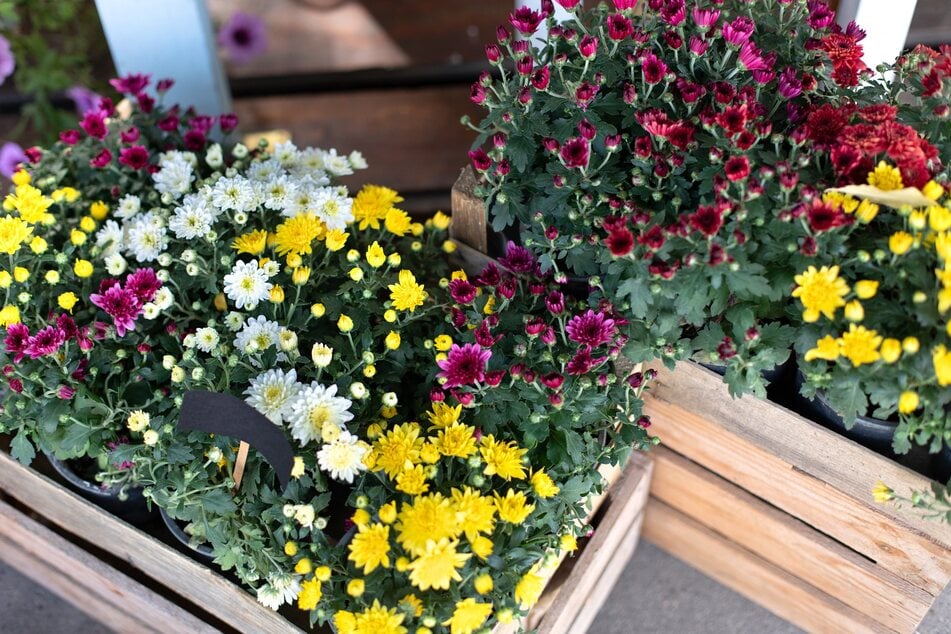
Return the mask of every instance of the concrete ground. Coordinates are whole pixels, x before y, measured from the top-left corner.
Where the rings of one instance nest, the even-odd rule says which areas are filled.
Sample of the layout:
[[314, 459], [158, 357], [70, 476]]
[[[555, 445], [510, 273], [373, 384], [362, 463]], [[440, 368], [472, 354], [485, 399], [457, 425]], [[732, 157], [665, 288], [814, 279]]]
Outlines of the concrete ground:
[[[631, 561], [588, 634], [792, 634], [800, 630], [648, 543], [642, 541]], [[15, 571], [0, 564], [0, 634], [99, 634], [110, 631]], [[920, 634], [945, 634], [951, 631], [951, 593], [946, 592], [918, 630]]]

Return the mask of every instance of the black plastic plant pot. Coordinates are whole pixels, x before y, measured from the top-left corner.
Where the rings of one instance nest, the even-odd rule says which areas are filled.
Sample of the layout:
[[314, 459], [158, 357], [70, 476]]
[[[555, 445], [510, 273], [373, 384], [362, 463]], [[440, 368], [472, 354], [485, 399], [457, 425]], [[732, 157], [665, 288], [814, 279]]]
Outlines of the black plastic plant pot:
[[[767, 398], [771, 401], [782, 404], [786, 404], [793, 393], [798, 389], [793, 380], [795, 372], [795, 362], [794, 355], [790, 354], [789, 358], [784, 362], [760, 373], [767, 384]], [[726, 365], [697, 362], [703, 367], [715, 373], [721, 377], [725, 375], [727, 369]]]
[[938, 455], [929, 453], [927, 447], [914, 445], [907, 454], [896, 454], [892, 448], [893, 439], [898, 423], [894, 421], [883, 420], [867, 416], [858, 416], [851, 428], [847, 428], [844, 419], [829, 402], [822, 390], [816, 392], [816, 398], [810, 400], [798, 394], [806, 379], [801, 371], [796, 371], [796, 391], [797, 397], [794, 409], [799, 413], [824, 426], [848, 438], [917, 472], [930, 477], [935, 477], [938, 466]]
[[69, 460], [61, 461], [51, 454], [44, 452], [48, 462], [69, 487], [86, 499], [94, 503], [108, 512], [129, 523], [136, 525], [146, 525], [153, 519], [153, 514], [150, 510], [140, 488], [127, 488], [121, 496], [118, 488], [105, 487], [101, 484], [86, 479], [81, 473], [82, 469], [78, 467], [76, 461]]
[[192, 545], [189, 535], [185, 531], [179, 522], [167, 514], [166, 510], [160, 508], [159, 511], [164, 524], [179, 546], [181, 551], [187, 554], [196, 560], [203, 563], [211, 563], [214, 558], [213, 550], [211, 546], [207, 544]]
[[942, 450], [938, 455], [936, 459], [937, 465], [935, 471], [935, 477], [939, 482], [946, 483], [951, 479], [951, 445], [945, 444]]

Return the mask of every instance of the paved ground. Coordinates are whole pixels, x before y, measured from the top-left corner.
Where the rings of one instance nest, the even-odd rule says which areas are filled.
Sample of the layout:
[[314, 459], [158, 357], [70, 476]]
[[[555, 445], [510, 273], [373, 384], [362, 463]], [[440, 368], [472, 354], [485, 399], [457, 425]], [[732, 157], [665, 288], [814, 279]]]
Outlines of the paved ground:
[[[800, 630], [649, 544], [642, 542], [589, 634], [792, 634]], [[0, 564], [0, 634], [101, 634], [109, 631], [15, 571]], [[944, 634], [951, 631], [951, 593], [945, 593], [919, 630], [920, 634]]]

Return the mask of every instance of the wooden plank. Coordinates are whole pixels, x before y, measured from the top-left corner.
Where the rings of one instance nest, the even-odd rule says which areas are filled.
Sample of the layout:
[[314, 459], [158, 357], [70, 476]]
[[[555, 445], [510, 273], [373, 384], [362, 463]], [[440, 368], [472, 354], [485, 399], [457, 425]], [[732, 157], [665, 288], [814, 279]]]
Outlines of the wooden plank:
[[451, 194], [453, 223], [450, 229], [450, 234], [453, 239], [469, 247], [480, 254], [486, 254], [488, 250], [487, 229], [487, 220], [485, 208], [481, 199], [475, 196], [474, 190], [477, 185], [477, 179], [474, 171], [470, 165], [463, 170], [453, 185]]
[[668, 447], [859, 552], [932, 595], [938, 595], [951, 577], [951, 527], [924, 519], [910, 511], [874, 503], [870, 488], [880, 479], [901, 490], [927, 488], [929, 480], [775, 404], [750, 397], [732, 400], [719, 377], [695, 364], [680, 363], [674, 373], [660, 368], [658, 378], [646, 399], [646, 411], [652, 416], [653, 430]]
[[[611, 587], [636, 546], [640, 525], [639, 520], [648, 496], [653, 463], [647, 456], [637, 454], [632, 456], [621, 478], [609, 493], [609, 505], [593, 537], [579, 557], [572, 575], [559, 590], [559, 594], [552, 607], [545, 615], [538, 627], [539, 634], [560, 634], [566, 632], [585, 631], [608, 596], [608, 592], [597, 592], [598, 588]], [[624, 560], [619, 566], [616, 559]]]
[[268, 633], [292, 633], [301, 631], [278, 614], [262, 606], [247, 592], [156, 539], [139, 531], [41, 475], [21, 465], [0, 451], [0, 487], [8, 494], [69, 533], [96, 544], [106, 544], [112, 553], [174, 592], [240, 631], [254, 631]]
[[892, 631], [858, 611], [851, 608], [730, 541], [661, 501], [652, 497], [648, 502], [643, 533], [644, 538], [711, 577], [796, 625], [810, 632], [825, 634], [888, 632]]
[[800, 521], [664, 447], [653, 449], [655, 465], [651, 494], [668, 505], [781, 569], [897, 631], [913, 631], [927, 612], [935, 597]]
[[444, 87], [274, 97], [235, 99], [235, 108], [243, 130], [268, 130], [280, 128], [288, 130], [298, 146], [312, 145], [327, 148], [337, 148], [340, 152], [361, 151], [369, 163], [369, 168], [344, 181], [357, 187], [365, 182], [385, 185], [406, 193], [447, 191], [459, 175], [459, 169], [474, 138], [474, 134], [459, 123], [462, 115], [478, 116], [478, 108], [469, 101], [467, 85], [453, 85]]
[[218, 631], [75, 545], [0, 500], [0, 559], [116, 632], [136, 633], [141, 632], [178, 632], [211, 633]]

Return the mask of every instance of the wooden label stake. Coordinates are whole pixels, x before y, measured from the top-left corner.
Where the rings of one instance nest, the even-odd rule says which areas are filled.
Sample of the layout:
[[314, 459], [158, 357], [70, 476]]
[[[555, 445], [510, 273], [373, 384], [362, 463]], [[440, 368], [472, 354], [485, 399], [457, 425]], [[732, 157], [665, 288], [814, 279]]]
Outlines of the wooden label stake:
[[233, 491], [236, 494], [240, 487], [244, 472], [250, 446], [247, 442], [241, 440], [239, 447], [238, 454], [235, 463], [233, 473], [234, 484]]

